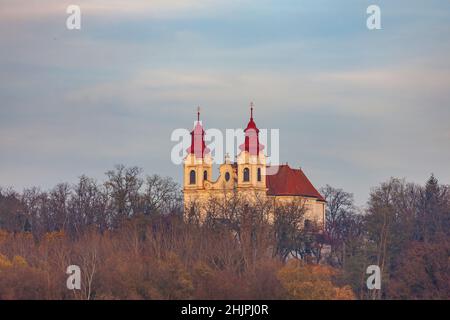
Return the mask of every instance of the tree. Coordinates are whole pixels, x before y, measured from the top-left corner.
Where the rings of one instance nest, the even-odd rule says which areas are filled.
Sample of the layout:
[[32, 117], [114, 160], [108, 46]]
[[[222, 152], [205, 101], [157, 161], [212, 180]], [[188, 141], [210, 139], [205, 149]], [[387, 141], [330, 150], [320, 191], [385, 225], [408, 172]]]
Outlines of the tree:
[[278, 271], [278, 277], [286, 292], [286, 298], [290, 299], [309, 300], [335, 300], [339, 299], [346, 300], [352, 300], [356, 298], [350, 287], [338, 287], [333, 282], [333, 277], [337, 274], [336, 270], [328, 266], [314, 265], [310, 265], [298, 260], [294, 259], [289, 261], [286, 265]]
[[68, 204], [71, 192], [69, 184], [65, 183], [61, 183], [56, 186], [49, 194], [49, 200], [48, 204], [49, 208], [49, 227], [47, 231], [54, 231], [65, 230], [68, 219]]
[[[373, 190], [369, 201], [369, 205], [365, 222], [365, 228], [367, 232], [367, 243], [369, 258], [371, 262], [380, 266], [382, 273], [382, 290], [371, 298], [382, 298], [400, 297], [408, 295], [412, 297], [433, 297], [430, 291], [438, 292], [432, 283], [436, 283], [438, 287], [446, 287], [441, 283], [445, 277], [440, 276], [448, 263], [448, 253], [447, 248], [450, 237], [448, 221], [450, 214], [448, 187], [439, 185], [437, 179], [432, 175], [424, 187], [419, 186], [397, 179], [392, 179]], [[417, 279], [405, 281], [408, 277], [403, 272], [417, 273]], [[418, 248], [432, 251], [419, 253]], [[446, 259], [440, 260], [443, 255]]]
[[0, 229], [17, 232], [24, 231], [27, 227], [27, 222], [26, 218], [23, 213], [23, 208], [21, 203], [19, 199], [19, 195], [14, 191], [10, 189], [4, 190], [0, 189]]
[[411, 242], [398, 258], [398, 267], [394, 269], [389, 283], [387, 296], [392, 299], [448, 299], [450, 295], [450, 240], [445, 242], [437, 242], [433, 243], [417, 241]]
[[163, 178], [157, 175], [153, 175], [146, 178], [145, 190], [143, 197], [144, 204], [143, 213], [147, 215], [165, 212], [181, 212], [182, 204], [182, 199], [180, 190], [178, 184], [174, 182], [172, 178]]
[[450, 233], [450, 216], [449, 203], [450, 193], [448, 187], [439, 185], [438, 181], [432, 174], [426, 183], [425, 188], [420, 193], [420, 198], [418, 207], [416, 228], [415, 229], [415, 236], [414, 238], [418, 240], [431, 241], [447, 237]]
[[82, 174], [77, 184], [73, 186], [73, 192], [69, 201], [69, 213], [67, 225], [67, 229], [71, 236], [79, 235], [88, 228], [97, 227], [102, 233], [109, 228], [112, 217], [110, 215], [110, 203], [107, 191], [94, 180]]
[[325, 235], [326, 241], [331, 245], [331, 250], [329, 258], [329, 262], [334, 265], [344, 268], [346, 256], [349, 252], [353, 250], [353, 246], [360, 236], [361, 234], [361, 225], [355, 209], [353, 194], [346, 192], [342, 189], [334, 188], [327, 184], [324, 188], [321, 188], [321, 193], [327, 202], [326, 213], [325, 212], [326, 220]]
[[282, 204], [278, 204], [275, 208], [273, 229], [275, 237], [275, 255], [277, 255], [284, 261], [291, 256], [303, 259], [315, 258], [317, 264], [320, 261], [322, 248], [320, 238], [321, 229], [316, 225], [314, 221], [311, 221], [306, 218], [307, 209], [305, 205], [305, 200], [299, 199]]
[[106, 173], [108, 180], [104, 183], [112, 200], [113, 214], [112, 220], [114, 227], [118, 227], [119, 222], [141, 211], [139, 198], [139, 192], [143, 183], [142, 179], [140, 176], [142, 169], [135, 167], [126, 168], [124, 165], [117, 165], [114, 170], [107, 171]]

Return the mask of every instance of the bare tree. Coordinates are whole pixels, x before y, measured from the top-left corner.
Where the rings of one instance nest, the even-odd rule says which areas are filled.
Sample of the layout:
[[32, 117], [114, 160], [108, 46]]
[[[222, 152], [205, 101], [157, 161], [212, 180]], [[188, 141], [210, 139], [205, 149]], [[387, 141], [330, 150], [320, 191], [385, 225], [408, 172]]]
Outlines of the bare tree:
[[140, 197], [139, 192], [143, 183], [142, 179], [140, 176], [142, 169], [135, 167], [126, 168], [124, 165], [117, 165], [114, 170], [106, 172], [108, 179], [105, 184], [112, 200], [112, 205], [114, 209], [113, 225], [117, 227], [120, 222], [126, 218], [130, 217], [134, 214], [139, 213]]
[[144, 204], [143, 213], [147, 215], [157, 213], [181, 211], [182, 204], [181, 193], [178, 184], [174, 182], [172, 178], [163, 178], [157, 175], [153, 175], [146, 178], [145, 191], [143, 195], [143, 200]]
[[353, 194], [344, 191], [343, 189], [335, 188], [329, 185], [327, 185], [320, 190], [327, 202], [326, 213], [325, 241], [329, 243], [331, 247], [329, 262], [333, 265], [344, 267], [345, 261], [346, 251], [351, 250], [349, 247], [361, 229], [356, 228], [361, 224], [357, 223], [358, 218], [356, 214], [356, 207], [355, 209]]
[[302, 247], [300, 242], [302, 238], [301, 236], [304, 231], [304, 225], [306, 210], [304, 200], [297, 200], [286, 203], [279, 204], [275, 207], [274, 226], [274, 231], [276, 243], [274, 254], [280, 257], [283, 262], [291, 255], [297, 255], [298, 253], [302, 254]]

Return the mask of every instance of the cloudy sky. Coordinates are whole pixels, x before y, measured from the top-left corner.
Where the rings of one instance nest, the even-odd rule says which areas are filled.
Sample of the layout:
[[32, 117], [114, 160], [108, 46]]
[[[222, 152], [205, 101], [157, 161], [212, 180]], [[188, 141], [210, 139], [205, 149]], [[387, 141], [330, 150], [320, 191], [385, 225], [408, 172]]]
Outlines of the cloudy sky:
[[[141, 166], [145, 172], [171, 176], [181, 183], [182, 168], [171, 163], [170, 155], [173, 145], [169, 137], [175, 128], [192, 128], [197, 104], [202, 106], [202, 122], [210, 129], [242, 128], [248, 122], [248, 102], [255, 101], [255, 120], [260, 128], [280, 128], [281, 161], [303, 169], [317, 187], [330, 184], [354, 193], [359, 205], [367, 200], [369, 189], [392, 176], [423, 183], [432, 172], [444, 183], [450, 183], [450, 3], [445, 0], [372, 1], [356, 0], [83, 0], [0, 0], [0, 185], [13, 187], [18, 190], [31, 186], [50, 187], [59, 182], [75, 182], [78, 176], [86, 174], [102, 180], [104, 172], [119, 163]], [[370, 31], [366, 28], [366, 9], [371, 4], [380, 5], [382, 15], [382, 30]], [[82, 30], [69, 32], [66, 27], [68, 4], [78, 4], [82, 11]]]

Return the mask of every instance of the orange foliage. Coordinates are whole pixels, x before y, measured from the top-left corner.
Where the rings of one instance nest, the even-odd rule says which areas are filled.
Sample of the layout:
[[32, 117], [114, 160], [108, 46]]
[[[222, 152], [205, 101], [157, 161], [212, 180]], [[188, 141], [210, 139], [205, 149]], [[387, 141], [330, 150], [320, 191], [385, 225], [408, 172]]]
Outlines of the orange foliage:
[[[76, 239], [70, 239], [62, 232], [44, 233], [42, 239], [35, 240], [29, 233], [8, 234], [0, 248], [0, 299], [221, 299], [352, 299], [354, 294], [346, 287], [341, 288], [333, 285], [332, 279], [337, 271], [328, 267], [316, 265], [305, 265], [293, 260], [285, 265], [268, 250], [256, 250], [251, 261], [237, 241], [226, 232], [191, 227], [177, 222], [153, 226], [144, 224], [136, 226], [133, 220], [125, 227], [102, 234], [95, 231], [83, 235]], [[66, 267], [72, 264], [79, 265], [82, 273], [82, 290], [74, 291], [66, 288]]]
[[310, 265], [298, 260], [290, 260], [278, 273], [278, 277], [283, 286], [286, 291], [287, 298], [291, 299], [310, 300], [321, 300], [356, 299], [350, 287], [338, 287], [333, 284], [333, 277], [337, 274], [336, 270], [328, 266], [318, 265]]

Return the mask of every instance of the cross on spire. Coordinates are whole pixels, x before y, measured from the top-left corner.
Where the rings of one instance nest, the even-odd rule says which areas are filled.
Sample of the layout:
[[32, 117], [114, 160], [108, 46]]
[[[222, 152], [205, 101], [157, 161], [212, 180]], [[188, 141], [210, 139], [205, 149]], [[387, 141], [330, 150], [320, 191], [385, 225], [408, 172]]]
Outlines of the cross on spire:
[[206, 153], [207, 155], [210, 151], [208, 147], [206, 146], [204, 138], [205, 134], [202, 124], [200, 120], [200, 107], [197, 107], [197, 121], [198, 122], [194, 123], [194, 128], [192, 132], [191, 130], [191, 145], [187, 150], [189, 154], [194, 154], [196, 158], [203, 158]]
[[252, 101], [250, 104], [250, 112], [251, 110], [250, 120], [247, 125], [246, 129], [244, 130], [245, 134], [245, 139], [244, 144], [240, 145], [240, 150], [250, 152], [251, 155], [258, 155], [261, 150], [263, 150], [264, 146], [263, 145], [259, 143], [259, 130], [256, 125], [254, 121], [253, 116], [254, 103]]

